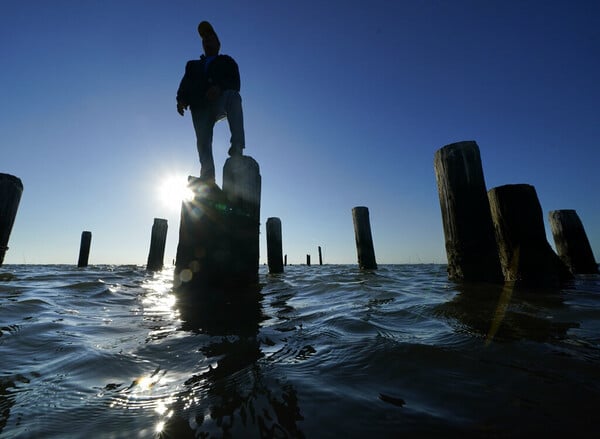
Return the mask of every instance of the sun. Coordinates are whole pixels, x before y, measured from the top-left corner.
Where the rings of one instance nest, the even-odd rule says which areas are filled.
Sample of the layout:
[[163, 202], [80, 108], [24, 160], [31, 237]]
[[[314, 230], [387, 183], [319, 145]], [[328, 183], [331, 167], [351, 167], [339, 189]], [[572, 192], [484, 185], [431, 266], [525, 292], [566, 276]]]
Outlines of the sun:
[[161, 202], [171, 210], [176, 211], [180, 209], [182, 201], [192, 200], [193, 196], [193, 192], [187, 187], [187, 179], [185, 176], [177, 175], [172, 175], [164, 178], [158, 187], [158, 195]]

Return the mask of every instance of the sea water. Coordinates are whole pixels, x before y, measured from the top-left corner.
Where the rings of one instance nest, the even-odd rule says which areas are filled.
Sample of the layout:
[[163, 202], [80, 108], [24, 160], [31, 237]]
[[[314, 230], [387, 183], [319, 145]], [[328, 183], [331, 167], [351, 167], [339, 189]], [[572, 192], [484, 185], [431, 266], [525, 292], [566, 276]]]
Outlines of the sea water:
[[260, 294], [253, 304], [217, 306], [199, 304], [183, 306], [173, 291], [173, 267], [151, 274], [140, 266], [91, 266], [82, 270], [73, 266], [9, 265], [0, 268], [0, 438], [304, 437], [509, 437], [536, 434], [580, 434], [600, 428], [600, 276], [581, 276], [560, 288], [531, 290], [486, 284], [465, 285], [448, 281], [445, 265], [384, 265], [373, 271], [362, 271], [351, 265], [287, 266], [281, 275], [268, 275], [267, 267], [260, 267]]

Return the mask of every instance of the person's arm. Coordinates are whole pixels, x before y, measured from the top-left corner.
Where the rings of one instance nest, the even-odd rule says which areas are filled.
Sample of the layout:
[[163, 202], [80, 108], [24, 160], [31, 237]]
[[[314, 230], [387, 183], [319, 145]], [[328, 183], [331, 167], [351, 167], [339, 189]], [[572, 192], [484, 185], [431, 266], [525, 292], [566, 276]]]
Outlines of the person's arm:
[[176, 97], [177, 105], [177, 112], [182, 116], [184, 115], [184, 111], [188, 108], [189, 104], [188, 101], [191, 90], [191, 75], [190, 70], [193, 62], [189, 61], [186, 65], [185, 72], [178, 89]]

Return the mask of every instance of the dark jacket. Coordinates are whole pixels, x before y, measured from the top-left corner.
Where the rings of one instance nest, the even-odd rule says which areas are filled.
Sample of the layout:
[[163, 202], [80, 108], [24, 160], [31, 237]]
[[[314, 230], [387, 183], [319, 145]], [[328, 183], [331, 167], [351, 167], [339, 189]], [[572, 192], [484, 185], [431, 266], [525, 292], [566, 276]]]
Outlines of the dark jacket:
[[199, 60], [192, 60], [187, 62], [184, 75], [180, 83], [177, 93], [177, 102], [190, 105], [191, 109], [199, 108], [206, 105], [207, 101], [205, 97], [206, 91], [213, 85], [217, 85], [223, 90], [231, 89], [239, 92], [240, 88], [240, 79], [238, 67], [234, 59], [227, 55], [219, 55], [210, 62], [206, 71], [205, 70], [206, 57], [203, 54]]

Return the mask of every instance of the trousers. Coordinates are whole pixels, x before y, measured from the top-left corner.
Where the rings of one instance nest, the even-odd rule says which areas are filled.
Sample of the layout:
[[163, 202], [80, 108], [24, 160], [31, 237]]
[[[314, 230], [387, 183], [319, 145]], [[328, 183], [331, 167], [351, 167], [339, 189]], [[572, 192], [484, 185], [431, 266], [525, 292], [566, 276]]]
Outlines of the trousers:
[[243, 115], [241, 99], [239, 92], [232, 90], [224, 90], [216, 101], [205, 106], [191, 109], [192, 119], [197, 141], [197, 146], [201, 167], [200, 179], [214, 179], [215, 173], [215, 168], [212, 149], [213, 132], [214, 126], [217, 121], [227, 118], [231, 135], [230, 143], [233, 148], [243, 149], [245, 146], [245, 139], [243, 121]]

